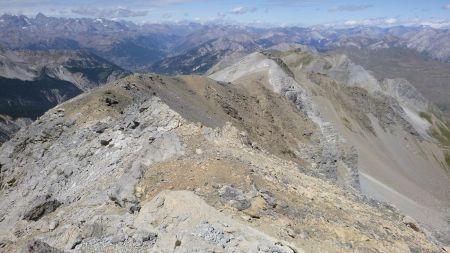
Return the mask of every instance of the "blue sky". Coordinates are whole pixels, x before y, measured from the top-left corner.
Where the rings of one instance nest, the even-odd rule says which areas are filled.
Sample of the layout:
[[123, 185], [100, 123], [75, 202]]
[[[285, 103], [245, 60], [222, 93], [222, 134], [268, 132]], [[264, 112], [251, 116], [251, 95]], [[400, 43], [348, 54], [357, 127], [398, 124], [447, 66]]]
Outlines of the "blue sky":
[[246, 1], [224, 0], [102, 0], [95, 1], [80, 0], [0, 0], [0, 10], [6, 13], [32, 15], [41, 12], [50, 16], [79, 17], [96, 17], [124, 19], [136, 22], [175, 22], [183, 20], [189, 20], [201, 22], [222, 22], [261, 25], [301, 25], [305, 26], [325, 24], [356, 25], [360, 24], [373, 25], [422, 24], [448, 24], [450, 19], [450, 0], [413, 1], [409, 0], [367, 0], [363, 1], [351, 0], [262, 0]]

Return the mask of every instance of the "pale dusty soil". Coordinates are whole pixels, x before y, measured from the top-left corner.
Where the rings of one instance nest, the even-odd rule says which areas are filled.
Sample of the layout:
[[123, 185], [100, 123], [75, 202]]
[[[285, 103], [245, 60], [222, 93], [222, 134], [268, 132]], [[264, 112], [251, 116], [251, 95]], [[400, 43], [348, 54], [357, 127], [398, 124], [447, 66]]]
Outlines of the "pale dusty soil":
[[[238, 133], [235, 129], [227, 127], [213, 140], [203, 134], [202, 127], [181, 127], [178, 131], [189, 146], [184, 156], [174, 161], [164, 162], [154, 166], [146, 172], [137, 186], [136, 191], [142, 202], [149, 201], [165, 190], [184, 190], [193, 191], [209, 204], [225, 214], [230, 215], [240, 223], [248, 225], [274, 237], [279, 238], [306, 252], [347, 252], [352, 249], [358, 252], [405, 252], [422, 247], [426, 251], [433, 251], [433, 245], [427, 246], [425, 233], [415, 231], [401, 222], [402, 216], [387, 208], [378, 209], [364, 203], [353, 193], [318, 179], [304, 175], [297, 170], [294, 163], [283, 161], [276, 157], [239, 143], [241, 141]], [[220, 196], [220, 190], [225, 186], [231, 186], [242, 191], [251, 206], [243, 210], [236, 209], [231, 202], [224, 201]], [[271, 199], [262, 198], [261, 192], [270, 193]], [[184, 133], [195, 133], [190, 136]]]

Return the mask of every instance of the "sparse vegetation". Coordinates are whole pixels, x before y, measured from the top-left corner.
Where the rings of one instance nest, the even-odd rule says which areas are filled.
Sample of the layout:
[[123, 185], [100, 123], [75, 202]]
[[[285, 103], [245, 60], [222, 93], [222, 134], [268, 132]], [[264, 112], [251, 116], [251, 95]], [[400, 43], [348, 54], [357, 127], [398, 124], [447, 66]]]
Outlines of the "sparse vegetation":
[[295, 66], [303, 65], [307, 65], [311, 63], [314, 58], [313, 55], [306, 53], [300, 53], [298, 58], [292, 63], [291, 64]]
[[313, 56], [310, 54], [305, 54], [301, 59], [302, 63], [306, 64], [306, 65], [310, 63], [311, 63], [312, 59], [313, 61]]
[[447, 167], [447, 168], [450, 173], [450, 153], [449, 151], [445, 151], [447, 152], [444, 152], [444, 157]]
[[450, 133], [449, 126], [438, 123], [437, 128], [432, 129], [431, 133], [433, 137], [437, 139], [441, 144], [446, 146], [450, 146]]
[[294, 151], [293, 151], [289, 149], [284, 149], [280, 152], [284, 155], [286, 155], [291, 158], [296, 158], [297, 156]]
[[432, 119], [432, 118], [431, 114], [430, 114], [426, 112], [421, 112], [419, 113], [420, 117], [423, 117], [421, 118], [425, 119], [431, 124], [433, 124]]
[[344, 121], [344, 126], [351, 130], [352, 130], [352, 126], [350, 121], [345, 117], [342, 117], [343, 123]]

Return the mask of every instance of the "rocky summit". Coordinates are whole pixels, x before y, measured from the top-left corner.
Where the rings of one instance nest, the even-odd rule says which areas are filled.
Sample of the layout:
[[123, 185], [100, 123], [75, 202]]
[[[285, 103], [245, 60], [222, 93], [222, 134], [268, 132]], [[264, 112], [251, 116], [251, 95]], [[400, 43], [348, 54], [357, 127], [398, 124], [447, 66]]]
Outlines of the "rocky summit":
[[6, 252], [326, 252], [448, 252], [449, 233], [448, 214], [450, 181], [445, 163], [447, 120], [405, 80], [395, 79], [378, 80], [362, 67], [341, 55], [326, 55], [290, 49], [286, 51], [257, 52], [235, 61], [229, 60], [212, 70], [209, 77], [192, 75], [169, 77], [153, 74], [135, 74], [86, 92], [57, 106], [20, 131], [0, 148], [0, 250]]

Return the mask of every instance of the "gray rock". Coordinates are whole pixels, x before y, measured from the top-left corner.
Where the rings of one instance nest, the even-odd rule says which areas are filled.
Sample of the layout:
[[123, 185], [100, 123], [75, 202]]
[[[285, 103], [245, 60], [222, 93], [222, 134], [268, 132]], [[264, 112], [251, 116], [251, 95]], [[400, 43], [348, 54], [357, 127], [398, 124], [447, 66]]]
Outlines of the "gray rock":
[[94, 132], [100, 134], [104, 132], [109, 126], [107, 123], [101, 122], [99, 122], [93, 126], [92, 129]]
[[26, 249], [21, 252], [25, 253], [63, 253], [64, 251], [52, 247], [46, 243], [38, 240], [34, 240], [30, 242], [29, 243]]
[[132, 237], [133, 241], [139, 245], [145, 244], [149, 244], [151, 245], [155, 244], [158, 236], [156, 233], [140, 230], [133, 233]]
[[230, 204], [233, 207], [241, 211], [246, 209], [250, 207], [251, 206], [251, 202], [247, 199], [246, 198], [242, 191], [233, 187], [229, 186], [223, 186], [219, 191], [220, 198], [222, 202]]
[[49, 230], [53, 230], [57, 228], [59, 224], [59, 221], [55, 220], [54, 220], [50, 222], [48, 226]]
[[225, 234], [223, 230], [219, 228], [213, 226], [207, 222], [205, 222], [197, 226], [198, 235], [197, 233], [197, 235], [205, 239], [205, 240], [213, 242], [223, 248], [225, 248], [230, 241], [231, 241], [231, 237]]
[[24, 213], [23, 218], [23, 219], [36, 221], [38, 220], [45, 215], [50, 213], [56, 210], [61, 204], [58, 200], [52, 198], [51, 195], [42, 195], [44, 196], [39, 196], [35, 199], [33, 201], [30, 205], [32, 206], [29, 210]]
[[113, 244], [116, 244], [121, 243], [127, 240], [127, 236], [122, 234], [120, 235], [116, 235], [109, 238], [109, 242]]

